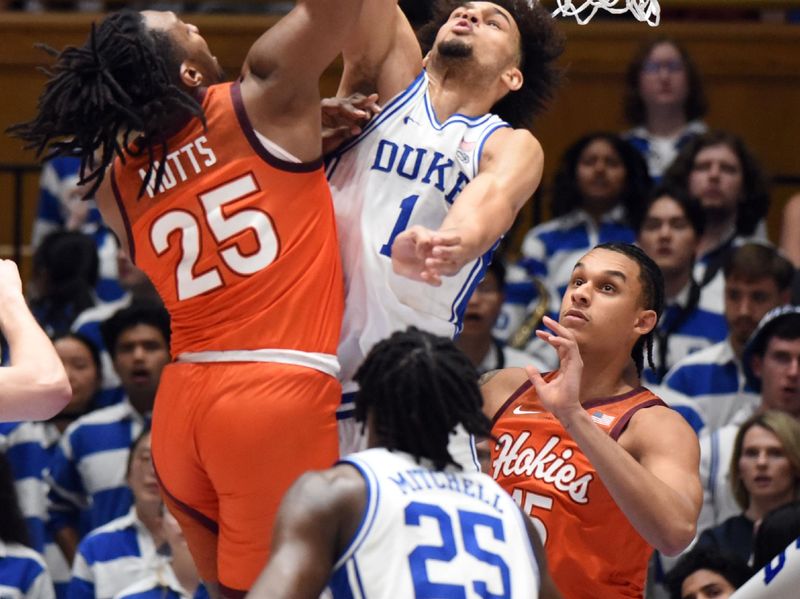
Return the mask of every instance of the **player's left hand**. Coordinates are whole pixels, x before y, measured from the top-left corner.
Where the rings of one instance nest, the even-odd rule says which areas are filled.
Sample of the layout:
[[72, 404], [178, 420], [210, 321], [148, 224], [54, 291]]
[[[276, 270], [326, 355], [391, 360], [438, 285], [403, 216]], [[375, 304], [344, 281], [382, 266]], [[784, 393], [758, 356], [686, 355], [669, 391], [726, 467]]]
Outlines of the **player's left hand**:
[[583, 362], [573, 332], [551, 318], [545, 315], [543, 322], [553, 333], [537, 329], [536, 333], [538, 337], [556, 349], [559, 357], [560, 365], [556, 375], [548, 381], [545, 381], [535, 366], [527, 366], [526, 371], [536, 391], [541, 404], [550, 412], [562, 421], [577, 410], [582, 411], [580, 400], [581, 380], [583, 368]]
[[432, 253], [434, 248], [441, 241], [439, 233], [418, 225], [414, 225], [397, 235], [393, 243], [391, 252], [392, 256], [392, 266], [395, 273], [417, 281], [424, 282], [433, 286], [440, 286], [443, 273], [438, 270], [439, 259], [435, 258]]
[[346, 98], [326, 98], [321, 101], [322, 131], [323, 153], [326, 154], [334, 150], [345, 141], [361, 133], [365, 125], [376, 115], [380, 113], [380, 108], [377, 103], [378, 99], [378, 94], [367, 95], [356, 93]]

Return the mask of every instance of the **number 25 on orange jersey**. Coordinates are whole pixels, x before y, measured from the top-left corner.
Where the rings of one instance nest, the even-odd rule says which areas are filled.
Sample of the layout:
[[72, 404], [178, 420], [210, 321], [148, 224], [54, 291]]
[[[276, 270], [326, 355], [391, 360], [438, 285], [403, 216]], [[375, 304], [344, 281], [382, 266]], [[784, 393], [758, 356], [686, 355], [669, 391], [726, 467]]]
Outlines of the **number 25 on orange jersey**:
[[[260, 247], [255, 253], [244, 256], [236, 245], [220, 250], [219, 254], [229, 269], [238, 275], [249, 276], [265, 268], [274, 261], [278, 253], [279, 243], [271, 220], [267, 213], [257, 209], [247, 208], [226, 216], [221, 209], [226, 205], [244, 198], [257, 191], [258, 187], [252, 173], [240, 177], [199, 195], [205, 214], [205, 222], [217, 243], [221, 244], [227, 240], [249, 229], [253, 231]], [[181, 242], [182, 256], [176, 271], [178, 300], [187, 300], [222, 286], [223, 282], [219, 269], [213, 267], [199, 274], [194, 274], [194, 268], [199, 258], [201, 245], [201, 223], [196, 216], [185, 210], [177, 209], [165, 213], [154, 222], [150, 232], [151, 244], [159, 257], [170, 248], [169, 237], [176, 230], [181, 231]]]

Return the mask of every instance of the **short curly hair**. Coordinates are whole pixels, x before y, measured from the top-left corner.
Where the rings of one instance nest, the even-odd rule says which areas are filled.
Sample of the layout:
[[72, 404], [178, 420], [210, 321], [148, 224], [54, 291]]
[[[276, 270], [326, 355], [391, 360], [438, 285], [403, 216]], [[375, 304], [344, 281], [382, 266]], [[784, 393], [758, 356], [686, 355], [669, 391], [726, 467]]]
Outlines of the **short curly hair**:
[[[521, 89], [508, 94], [495, 104], [492, 111], [514, 127], [526, 128], [531, 126], [534, 118], [546, 108], [562, 78], [562, 71], [555, 63], [564, 50], [564, 36], [558, 29], [555, 20], [547, 10], [537, 2], [530, 3], [526, 0], [492, 0], [492, 3], [506, 10], [512, 15], [520, 33], [520, 69], [524, 80]], [[455, 9], [469, 3], [464, 0], [436, 0], [432, 19], [418, 30], [418, 38], [424, 54], [433, 48], [437, 33]]]

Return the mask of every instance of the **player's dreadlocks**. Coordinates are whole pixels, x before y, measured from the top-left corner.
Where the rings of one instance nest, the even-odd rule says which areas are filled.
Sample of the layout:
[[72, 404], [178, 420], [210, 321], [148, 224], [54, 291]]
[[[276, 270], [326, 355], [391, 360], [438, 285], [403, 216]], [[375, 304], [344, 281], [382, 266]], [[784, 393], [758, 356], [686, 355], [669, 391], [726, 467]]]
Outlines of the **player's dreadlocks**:
[[[639, 279], [642, 289], [642, 303], [645, 310], [655, 310], [657, 322], [661, 318], [665, 302], [664, 279], [659, 267], [643, 250], [632, 244], [617, 242], [598, 244], [594, 249], [603, 249], [620, 253], [635, 261], [640, 267]], [[654, 329], [638, 339], [631, 352], [631, 356], [637, 368], [637, 374], [641, 376], [644, 364], [645, 350], [646, 347], [648, 363], [652, 369], [656, 370], [653, 358]]]
[[[46, 45], [41, 48], [57, 58], [53, 67], [42, 70], [50, 77], [38, 102], [38, 115], [33, 120], [10, 127], [8, 132], [27, 142], [26, 148], [35, 150], [38, 157], [73, 156], [81, 158], [81, 183], [92, 183], [86, 195], [92, 196], [103, 180], [106, 169], [116, 155], [124, 160], [123, 149], [136, 156], [146, 151], [149, 158], [149, 167], [140, 190], [141, 196], [155, 171], [155, 188], [159, 188], [167, 160], [156, 159], [169, 153], [167, 138], [181, 118], [195, 115], [205, 120], [199, 103], [181, 88], [178, 80], [180, 65], [185, 57], [184, 51], [172, 41], [166, 32], [148, 29], [140, 12], [124, 11], [111, 15], [97, 26], [93, 24], [89, 39], [80, 47], [67, 47], [60, 53]], [[140, 135], [135, 146], [131, 146], [131, 137]]]
[[397, 332], [373, 348], [355, 375], [360, 388], [356, 398], [356, 419], [366, 424], [367, 414], [371, 407], [374, 430], [381, 444], [390, 450], [398, 450], [410, 453], [418, 462], [422, 457], [431, 460], [435, 468], [441, 470], [448, 464], [456, 464], [448, 450], [449, 436], [460, 422], [468, 433], [478, 436], [490, 436], [491, 423], [482, 413], [482, 398], [477, 382], [478, 374], [466, 356], [449, 340], [411, 327], [403, 332]]

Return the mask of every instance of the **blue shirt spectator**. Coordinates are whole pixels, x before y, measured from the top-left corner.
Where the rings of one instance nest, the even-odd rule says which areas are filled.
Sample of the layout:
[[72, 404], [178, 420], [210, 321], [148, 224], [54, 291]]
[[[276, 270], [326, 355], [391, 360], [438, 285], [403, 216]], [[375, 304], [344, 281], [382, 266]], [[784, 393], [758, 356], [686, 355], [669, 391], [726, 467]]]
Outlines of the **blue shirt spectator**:
[[133, 507], [126, 515], [116, 519], [97, 529], [84, 538], [79, 545], [73, 565], [72, 576], [67, 595], [68, 599], [111, 599], [124, 589], [145, 578], [160, 567], [160, 563], [169, 558], [159, 554], [152, 535], [145, 525], [137, 517], [136, 511]]
[[125, 480], [125, 465], [128, 459], [129, 447], [145, 428], [145, 419], [127, 399], [119, 404], [90, 413], [80, 418], [67, 428], [51, 461], [48, 473], [50, 509], [50, 525], [55, 532], [66, 526], [77, 529], [82, 535], [128, 512], [132, 502], [132, 497]]
[[46, 162], [43, 166], [40, 178], [40, 195], [32, 235], [32, 245], [36, 249], [48, 234], [58, 230], [76, 230], [90, 236], [96, 244], [99, 262], [99, 275], [95, 289], [100, 301], [111, 301], [122, 296], [122, 290], [117, 281], [117, 273], [115, 260], [116, 250], [116, 242], [109, 229], [105, 227], [94, 200], [81, 201], [78, 189], [78, 171], [80, 167], [80, 160], [72, 157], [59, 157]]
[[0, 539], [0, 596], [4, 599], [54, 599], [53, 586], [45, 564], [41, 556], [30, 548], [16, 543], [6, 543]]

